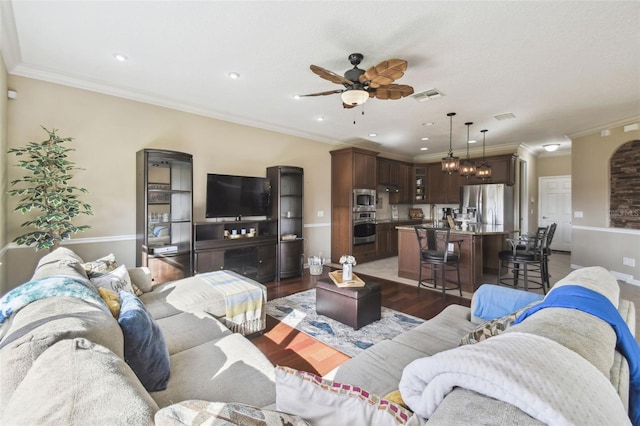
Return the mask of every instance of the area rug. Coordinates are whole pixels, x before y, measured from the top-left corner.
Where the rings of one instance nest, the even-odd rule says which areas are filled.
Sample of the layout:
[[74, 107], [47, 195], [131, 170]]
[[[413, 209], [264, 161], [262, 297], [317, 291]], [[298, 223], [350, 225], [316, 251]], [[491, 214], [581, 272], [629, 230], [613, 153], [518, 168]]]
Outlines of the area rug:
[[423, 323], [422, 319], [383, 307], [381, 311], [381, 319], [357, 330], [325, 316], [316, 314], [315, 307], [315, 288], [282, 298], [271, 300], [266, 303], [266, 314], [275, 318], [289, 326], [298, 330], [322, 342], [347, 355], [352, 357], [378, 342], [383, 340], [390, 339]]

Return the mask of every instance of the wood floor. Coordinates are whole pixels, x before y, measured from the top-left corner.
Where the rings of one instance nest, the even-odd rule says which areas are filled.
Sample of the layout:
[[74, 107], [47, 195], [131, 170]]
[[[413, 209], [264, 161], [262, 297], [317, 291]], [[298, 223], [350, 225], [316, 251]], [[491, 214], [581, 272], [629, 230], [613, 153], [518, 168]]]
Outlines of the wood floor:
[[[268, 358], [274, 364], [287, 366], [321, 375], [325, 375], [347, 360], [348, 356], [272, 318], [267, 315], [267, 328], [262, 335], [250, 339]], [[364, 280], [375, 280], [381, 284], [383, 306], [424, 319], [429, 319], [435, 316], [450, 304], [458, 304], [469, 306], [470, 300], [455, 296], [451, 291], [444, 300], [441, 293], [422, 287], [419, 291], [416, 287], [359, 274]], [[271, 300], [309, 289], [315, 288], [318, 279], [328, 279], [326, 268], [325, 275], [319, 277], [309, 275], [307, 269], [302, 277], [287, 279], [267, 284], [267, 298]]]

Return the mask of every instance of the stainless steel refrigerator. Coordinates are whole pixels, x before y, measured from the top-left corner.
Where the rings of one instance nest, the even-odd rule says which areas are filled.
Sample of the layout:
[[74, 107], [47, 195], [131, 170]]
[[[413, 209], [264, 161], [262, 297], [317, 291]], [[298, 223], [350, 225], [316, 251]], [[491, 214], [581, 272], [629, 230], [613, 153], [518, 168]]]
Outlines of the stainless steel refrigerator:
[[474, 214], [476, 223], [492, 225], [501, 225], [507, 230], [514, 229], [515, 217], [513, 187], [503, 184], [484, 184], [480, 185], [466, 185], [461, 187], [461, 213], [470, 213]]

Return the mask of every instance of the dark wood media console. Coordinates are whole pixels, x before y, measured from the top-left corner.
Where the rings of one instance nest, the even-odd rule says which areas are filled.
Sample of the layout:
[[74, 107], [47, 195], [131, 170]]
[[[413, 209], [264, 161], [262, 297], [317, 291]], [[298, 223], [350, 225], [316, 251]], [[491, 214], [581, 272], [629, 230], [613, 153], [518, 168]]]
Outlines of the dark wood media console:
[[277, 221], [269, 219], [265, 220], [228, 221], [214, 222], [200, 222], [194, 223], [193, 237], [194, 243], [194, 274], [224, 269], [233, 271], [263, 283], [274, 280], [276, 273], [276, 246], [278, 238]]

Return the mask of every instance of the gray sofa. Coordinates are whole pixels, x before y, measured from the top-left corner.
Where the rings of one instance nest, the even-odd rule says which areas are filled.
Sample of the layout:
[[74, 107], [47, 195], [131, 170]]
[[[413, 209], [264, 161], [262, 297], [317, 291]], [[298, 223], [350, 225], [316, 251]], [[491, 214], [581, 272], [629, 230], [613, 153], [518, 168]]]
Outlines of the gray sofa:
[[[474, 295], [471, 308], [455, 305], [449, 306], [434, 318], [408, 332], [377, 344], [340, 366], [335, 373], [334, 381], [348, 385], [337, 389], [328, 381], [306, 375], [298, 382], [281, 380], [281, 376], [295, 376], [281, 367], [274, 367], [259, 350], [244, 337], [228, 330], [216, 317], [224, 312], [219, 300], [193, 280], [169, 283], [151, 289], [149, 276], [142, 269], [131, 269], [130, 277], [144, 293], [140, 297], [162, 331], [169, 356], [171, 373], [166, 389], [149, 393], [124, 359], [125, 341], [120, 326], [108, 310], [77, 297], [55, 296], [31, 302], [9, 316], [0, 330], [0, 424], [14, 425], [51, 424], [153, 424], [174, 425], [195, 423], [233, 410], [227, 402], [282, 410], [299, 416], [313, 424], [402, 424], [411, 424], [538, 425], [542, 423], [515, 406], [458, 386], [445, 396], [427, 421], [416, 414], [408, 418], [372, 394], [382, 396], [398, 389], [406, 367], [416, 360], [434, 359], [459, 346], [463, 337], [482, 327], [482, 320], [473, 316], [480, 299]], [[629, 367], [624, 357], [615, 350], [616, 336], [611, 327], [595, 317], [573, 309], [555, 308], [540, 311], [502, 333], [541, 335], [580, 355], [609, 382], [625, 416], [629, 395]], [[619, 287], [614, 277], [604, 269], [595, 267], [574, 271], [553, 287], [576, 284], [602, 293], [612, 302], [635, 335], [635, 306], [619, 297]], [[87, 280], [81, 259], [70, 250], [60, 249], [42, 258], [32, 279], [55, 276]], [[262, 424], [283, 424], [283, 416], [271, 410], [254, 413], [264, 420]], [[240, 407], [229, 418], [250, 413], [245, 407]], [[589, 382], [573, 387], [577, 391], [593, 385]], [[301, 424], [300, 418], [286, 418], [290, 424]], [[468, 346], [482, 350], [487, 344], [483, 343]]]
[[[224, 302], [208, 296], [207, 290], [186, 280], [180, 285], [170, 283], [151, 289], [149, 274], [140, 269], [130, 269], [133, 284], [147, 292], [139, 297], [154, 317], [164, 337], [170, 361], [170, 376], [166, 389], [152, 392], [146, 390], [134, 372], [124, 360], [125, 344], [123, 333], [116, 319], [103, 307], [77, 297], [55, 296], [33, 301], [12, 314], [3, 322], [0, 337], [0, 425], [85, 424], [133, 425], [152, 424], [158, 409], [185, 400], [200, 400], [241, 403], [261, 407], [273, 404], [275, 400], [274, 367], [258, 349], [242, 335], [230, 332], [211, 312], [224, 312]], [[60, 248], [40, 259], [32, 280], [55, 276], [88, 281], [82, 259], [69, 249]]]
[[[405, 368], [415, 360], [459, 347], [462, 337], [478, 329], [484, 321], [471, 315], [477, 302], [475, 295], [470, 308], [452, 304], [435, 317], [412, 330], [389, 340], [378, 343], [340, 366], [334, 377], [336, 382], [354, 384], [380, 396], [398, 389]], [[504, 333], [528, 333], [546, 337], [577, 353], [600, 371], [613, 386], [622, 403], [622, 410], [628, 410], [629, 392], [629, 367], [627, 361], [616, 349], [616, 335], [612, 327], [596, 317], [574, 309], [556, 308], [541, 310], [520, 323], [507, 328]], [[541, 423], [514, 406], [505, 402], [490, 398], [462, 387], [455, 387], [441, 402], [426, 424], [439, 425], [467, 424], [482, 425], [537, 425]], [[635, 336], [635, 307], [632, 303], [619, 297], [620, 292], [616, 278], [603, 268], [592, 267], [575, 270], [554, 285], [554, 289], [567, 285], [578, 285], [604, 294], [614, 305]], [[573, 389], [577, 392], [583, 388], [587, 389], [593, 384], [586, 382]], [[553, 359], [549, 357], [548, 362], [553, 363]]]

